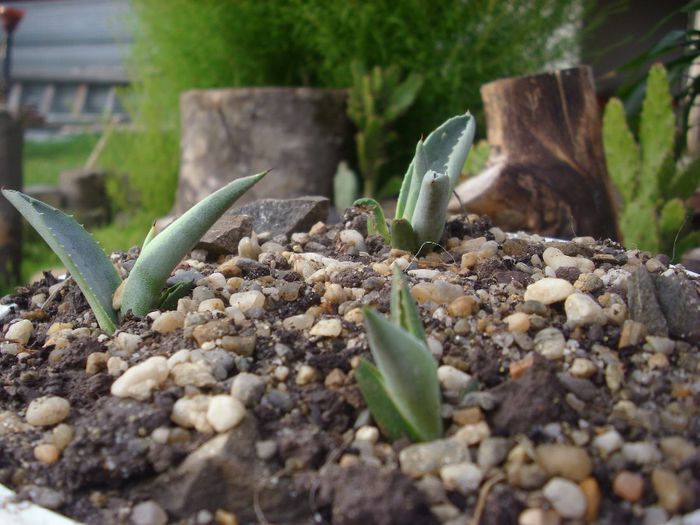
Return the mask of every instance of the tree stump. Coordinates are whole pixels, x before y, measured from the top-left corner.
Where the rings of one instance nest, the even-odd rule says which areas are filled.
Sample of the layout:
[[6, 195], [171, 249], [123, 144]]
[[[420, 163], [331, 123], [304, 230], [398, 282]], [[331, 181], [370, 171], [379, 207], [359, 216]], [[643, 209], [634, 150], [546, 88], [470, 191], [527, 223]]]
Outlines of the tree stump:
[[340, 161], [347, 158], [351, 150], [352, 128], [346, 114], [346, 91], [304, 88], [241, 88], [236, 89], [196, 90], [184, 93], [181, 97], [181, 160], [179, 184], [174, 212], [179, 215], [207, 195], [234, 179], [270, 169], [274, 170], [240, 199], [236, 204], [242, 204], [263, 198], [289, 198], [310, 195], [331, 196], [333, 176]]
[[[19, 213], [4, 197], [0, 197], [0, 283], [3, 287], [19, 283], [21, 272], [21, 247], [22, 219]], [[21, 122], [5, 109], [0, 108], [0, 185], [4, 188], [22, 190], [22, 162], [23, 132]]]
[[[587, 236], [620, 240], [613, 190], [607, 171], [602, 142], [600, 117], [590, 67], [584, 66], [537, 75], [504, 79], [484, 85], [481, 89], [487, 123], [487, 136], [491, 150], [487, 169], [457, 186], [456, 191], [466, 211], [489, 215], [499, 227], [512, 231], [523, 230], [560, 238]], [[451, 213], [463, 210], [456, 198], [450, 204]]]

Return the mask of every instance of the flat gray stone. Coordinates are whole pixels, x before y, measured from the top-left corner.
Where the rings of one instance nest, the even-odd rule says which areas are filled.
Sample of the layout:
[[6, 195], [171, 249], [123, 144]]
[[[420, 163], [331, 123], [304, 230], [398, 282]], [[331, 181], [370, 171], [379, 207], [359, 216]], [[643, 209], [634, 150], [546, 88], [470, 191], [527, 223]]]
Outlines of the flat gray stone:
[[254, 231], [259, 234], [270, 231], [270, 238], [280, 234], [288, 236], [296, 232], [306, 232], [316, 223], [320, 221], [327, 221], [331, 201], [326, 197], [314, 196], [290, 199], [262, 199], [254, 202], [231, 210], [228, 214], [235, 215], [248, 215], [252, 218]]
[[210, 228], [200, 240], [195, 247], [197, 249], [203, 249], [214, 255], [237, 253], [239, 241], [244, 237], [252, 234], [253, 222], [251, 217], [243, 214], [237, 215], [233, 215], [225, 214]]
[[670, 336], [686, 340], [692, 343], [700, 343], [700, 298], [694, 284], [685, 275], [674, 274], [670, 275], [659, 275], [654, 277], [657, 295], [661, 310], [665, 316]]
[[668, 326], [664, 315], [657, 299], [657, 289], [648, 271], [641, 265], [630, 277], [627, 282], [627, 300], [629, 312], [631, 319], [645, 325], [649, 334], [653, 335], [664, 336], [668, 336]]

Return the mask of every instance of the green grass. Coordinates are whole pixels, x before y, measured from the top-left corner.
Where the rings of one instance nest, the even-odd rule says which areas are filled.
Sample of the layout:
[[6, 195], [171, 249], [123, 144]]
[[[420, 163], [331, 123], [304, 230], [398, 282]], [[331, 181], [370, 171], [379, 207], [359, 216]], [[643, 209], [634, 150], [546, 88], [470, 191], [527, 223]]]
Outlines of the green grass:
[[60, 172], [83, 167], [96, 143], [99, 137], [93, 134], [82, 134], [36, 141], [25, 141], [23, 154], [24, 186], [37, 185], [57, 185]]

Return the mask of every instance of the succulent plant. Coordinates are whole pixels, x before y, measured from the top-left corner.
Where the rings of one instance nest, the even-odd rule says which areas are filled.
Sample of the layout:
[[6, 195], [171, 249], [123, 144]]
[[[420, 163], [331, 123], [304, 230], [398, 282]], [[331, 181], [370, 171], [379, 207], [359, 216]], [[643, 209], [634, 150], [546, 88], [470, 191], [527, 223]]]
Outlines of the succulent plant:
[[473, 141], [475, 130], [474, 118], [467, 113], [449, 119], [429, 134], [425, 141], [419, 139], [414, 157], [403, 179], [397, 205], [395, 217], [388, 230], [382, 208], [376, 200], [368, 198], [358, 199], [354, 205], [366, 207], [371, 213], [368, 227], [371, 233], [380, 234], [395, 247], [415, 253], [426, 242], [438, 243], [444, 229], [447, 208], [451, 194], [457, 182]]
[[437, 375], [437, 362], [430, 352], [417, 308], [399, 268], [394, 266], [391, 297], [391, 321], [369, 308], [364, 308], [364, 322], [368, 337], [370, 349], [376, 366], [363, 359], [356, 370], [356, 380], [374, 418], [385, 434], [393, 440], [406, 436], [415, 441], [428, 441], [442, 437], [442, 427], [440, 390]]
[[622, 102], [614, 97], [606, 105], [603, 122], [603, 140], [609, 173], [621, 197], [622, 205], [620, 224], [626, 245], [654, 252], [663, 251], [670, 254], [674, 251], [678, 254], [700, 241], [700, 232], [693, 232], [683, 236], [688, 213], [683, 202], [696, 190], [700, 181], [700, 160], [696, 160], [681, 168], [674, 156], [675, 121], [667, 75], [663, 65], [655, 64], [649, 72], [639, 128], [639, 145], [628, 127]]
[[222, 214], [244, 193], [264, 176], [264, 172], [259, 174], [235, 180], [202, 200], [157, 235], [153, 226], [145, 238], [140, 255], [126, 280], [122, 281], [115, 267], [92, 236], [72, 217], [40, 201], [18, 191], [3, 189], [2, 193], [37, 231], [61, 260], [80, 288], [93, 311], [101, 328], [108, 334], [113, 334], [119, 324], [119, 319], [130, 311], [136, 315], [143, 315], [162, 304], [171, 305], [191, 288], [191, 283], [178, 283], [164, 291], [166, 281], [177, 264]]

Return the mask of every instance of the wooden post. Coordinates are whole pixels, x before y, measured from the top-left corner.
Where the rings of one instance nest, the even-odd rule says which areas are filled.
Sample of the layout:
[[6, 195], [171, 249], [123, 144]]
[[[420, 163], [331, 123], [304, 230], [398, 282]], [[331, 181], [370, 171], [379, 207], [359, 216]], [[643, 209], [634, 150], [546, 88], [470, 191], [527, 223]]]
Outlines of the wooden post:
[[[487, 135], [491, 151], [488, 166], [484, 172], [458, 185], [456, 191], [466, 209], [471, 212], [489, 215], [498, 226], [511, 231], [524, 230], [561, 238], [587, 236], [620, 240], [612, 187], [607, 171], [602, 142], [600, 117], [590, 67], [581, 67], [530, 76], [503, 79], [484, 85], [481, 89], [487, 123]], [[461, 206], [454, 198], [450, 206], [450, 212], [460, 212]]]
[[[21, 244], [22, 223], [20, 214], [4, 197], [0, 197], [0, 286], [4, 288], [11, 285], [18, 284], [20, 280]], [[0, 108], [0, 185], [4, 188], [21, 190], [22, 186], [22, 152], [23, 142], [22, 125], [11, 113], [4, 108]]]

